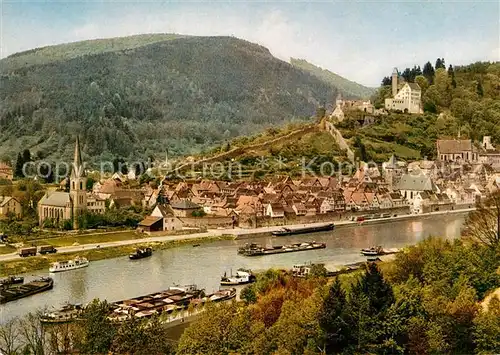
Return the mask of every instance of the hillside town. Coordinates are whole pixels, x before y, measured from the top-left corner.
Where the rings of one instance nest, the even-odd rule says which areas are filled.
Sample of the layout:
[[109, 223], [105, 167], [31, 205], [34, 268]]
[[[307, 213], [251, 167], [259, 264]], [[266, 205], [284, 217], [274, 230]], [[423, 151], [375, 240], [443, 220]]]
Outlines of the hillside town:
[[[91, 190], [87, 190], [87, 179], [82, 163], [79, 142], [76, 140], [73, 168], [69, 177], [69, 191], [65, 193], [64, 188], [68, 183], [67, 179], [63, 180], [58, 188], [48, 190], [38, 203], [37, 211], [40, 227], [48, 221], [57, 227], [62, 221], [73, 220], [73, 229], [78, 229], [78, 215], [84, 213], [103, 214], [107, 208], [126, 208], [130, 206], [138, 206], [153, 211], [138, 224], [138, 230], [145, 233], [181, 230], [185, 228], [253, 228], [265, 226], [333, 221], [389, 214], [415, 214], [462, 209], [474, 207], [475, 203], [500, 187], [500, 153], [491, 143], [490, 137], [485, 136], [481, 144], [475, 144], [469, 139], [445, 139], [436, 141], [437, 157], [435, 161], [424, 160], [409, 162], [401, 161], [394, 155], [380, 166], [361, 163], [352, 176], [308, 176], [296, 179], [288, 176], [274, 176], [269, 179], [254, 181], [221, 181], [205, 179], [174, 181], [164, 178], [158, 185], [147, 183], [132, 189], [129, 182], [136, 179], [135, 175], [115, 173], [110, 177], [94, 183]], [[18, 218], [22, 216], [21, 203], [13, 196], [0, 196], [0, 216], [7, 216], [12, 213]], [[4, 165], [3, 172], [7, 177], [12, 175]]]

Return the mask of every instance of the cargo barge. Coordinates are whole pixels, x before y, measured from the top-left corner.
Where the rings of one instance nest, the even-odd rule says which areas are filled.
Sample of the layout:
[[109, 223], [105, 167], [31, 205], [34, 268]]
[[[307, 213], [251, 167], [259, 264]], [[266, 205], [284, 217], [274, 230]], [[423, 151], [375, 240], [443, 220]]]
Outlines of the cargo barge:
[[0, 288], [0, 304], [5, 303], [26, 297], [49, 290], [53, 288], [53, 279], [44, 277], [22, 285]]
[[45, 324], [62, 323], [66, 323], [74, 321], [79, 320], [84, 308], [81, 304], [67, 304], [59, 310], [51, 312], [47, 312], [43, 314], [40, 318], [40, 322]]
[[246, 256], [256, 256], [277, 254], [294, 252], [305, 251], [309, 250], [322, 249], [326, 248], [326, 243], [318, 243], [312, 242], [295, 243], [290, 245], [280, 246], [264, 247], [255, 243], [247, 244], [243, 247], [238, 249], [238, 254]]
[[187, 309], [190, 304], [196, 305], [203, 304], [208, 301], [215, 302], [219, 302], [229, 300], [236, 297], [236, 289], [233, 288], [224, 290], [220, 290], [210, 295], [205, 295], [203, 290], [199, 290], [193, 285], [186, 287], [171, 287], [166, 290], [126, 300], [115, 302], [111, 304], [111, 311], [108, 319], [119, 322], [130, 318], [131, 316], [139, 318], [148, 318], [155, 315], [169, 314]]
[[301, 234], [312, 233], [326, 231], [330, 231], [334, 229], [335, 225], [333, 223], [330, 223], [318, 226], [317, 226], [298, 228], [291, 228], [283, 227], [281, 230], [272, 232], [273, 237], [274, 236], [287, 236]]
[[149, 248], [141, 249], [136, 249], [136, 251], [128, 256], [130, 260], [135, 260], [144, 258], [152, 256], [152, 248], [148, 247]]
[[0, 287], [4, 286], [8, 286], [18, 284], [22, 284], [24, 281], [24, 277], [12, 276], [9, 277], [1, 280], [0, 281]]

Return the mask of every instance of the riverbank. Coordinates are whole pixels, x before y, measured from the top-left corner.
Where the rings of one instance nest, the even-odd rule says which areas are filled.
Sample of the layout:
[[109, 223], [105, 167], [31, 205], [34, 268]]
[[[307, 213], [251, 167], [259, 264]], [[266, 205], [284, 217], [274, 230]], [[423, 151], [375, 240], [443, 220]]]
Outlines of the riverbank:
[[47, 254], [43, 256], [39, 255], [34, 257], [22, 258], [18, 257], [7, 261], [0, 262], [0, 276], [4, 276], [22, 274], [38, 270], [48, 269], [49, 265], [53, 262], [64, 259], [65, 260], [73, 258], [77, 256], [84, 257], [91, 261], [114, 258], [128, 255], [136, 250], [136, 248], [147, 247], [151, 247], [155, 250], [162, 250], [190, 244], [199, 244], [212, 242], [222, 240], [235, 239], [230, 235], [220, 235], [207, 237], [176, 240], [172, 240], [161, 242], [157, 242], [153, 241], [139, 244], [132, 244], [112, 247], [102, 248], [85, 249], [80, 246], [78, 251], [64, 253], [64, 257], [58, 254]]
[[[467, 214], [470, 212], [475, 210], [475, 208], [468, 209], [465, 209], [433, 212], [418, 214], [399, 215], [388, 218], [381, 218], [366, 220], [361, 222], [348, 220], [336, 221], [332, 221], [335, 225], [335, 230], [346, 227], [350, 227], [362, 225], [368, 225], [392, 223], [398, 221], [415, 220], [442, 215]], [[263, 227], [251, 229], [241, 229], [225, 230], [229, 235], [231, 231], [233, 233], [236, 239], [242, 239], [271, 236], [273, 231], [278, 231], [285, 227], [292, 229], [297, 228], [319, 226], [329, 222], [324, 221], [320, 223], [300, 224], [281, 226]]]
[[[96, 241], [94, 237], [59, 237], [64, 239], [46, 240], [54, 245], [60, 244], [67, 245], [74, 238], [86, 238], [81, 240], [95, 241], [92, 243], [58, 247], [57, 255], [30, 257], [25, 259], [18, 256], [16, 252], [0, 254], [0, 275], [5, 275], [42, 269], [46, 267], [56, 259], [60, 259], [59, 254], [67, 254], [67, 258], [77, 255], [85, 256], [90, 260], [97, 260], [116, 257], [129, 254], [136, 248], [146, 245], [156, 247], [164, 244], [173, 246], [191, 243], [208, 242], [223, 239], [246, 239], [272, 236], [272, 232], [280, 230], [284, 226], [273, 226], [251, 229], [236, 228], [232, 229], [210, 230], [208, 232], [174, 235], [163, 235], [144, 237], [134, 232], [129, 232], [133, 239], [122, 239], [125, 235], [115, 235], [103, 236], [102, 240]], [[382, 218], [367, 220], [361, 222], [348, 220], [335, 222], [335, 229], [365, 225], [393, 223], [397, 221], [416, 220], [443, 215], [466, 214], [476, 209], [466, 209], [434, 212], [419, 214], [393, 216], [389, 218]], [[287, 225], [288, 228], [298, 228], [306, 226], [317, 226], [325, 223], [314, 223], [310, 224]]]

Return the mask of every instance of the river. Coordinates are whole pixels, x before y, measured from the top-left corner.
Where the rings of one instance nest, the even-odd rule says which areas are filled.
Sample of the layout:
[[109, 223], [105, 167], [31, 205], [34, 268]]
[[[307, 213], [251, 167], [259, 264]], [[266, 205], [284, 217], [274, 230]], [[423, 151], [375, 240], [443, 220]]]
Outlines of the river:
[[[396, 248], [414, 244], [428, 236], [433, 235], [449, 239], [458, 238], [466, 214], [452, 214], [425, 217], [419, 220], [405, 220], [373, 225], [341, 227], [335, 231], [287, 237], [267, 237], [239, 240], [226, 240], [209, 243], [196, 247], [190, 245], [154, 252], [152, 257], [140, 260], [132, 261], [124, 257], [91, 262], [88, 268], [54, 274], [54, 288], [49, 291], [5, 304], [0, 305], [0, 321], [4, 322], [10, 319], [44, 307], [59, 307], [66, 302], [75, 303], [86, 303], [95, 298], [116, 301], [165, 289], [174, 284], [195, 284], [205, 289], [208, 294], [218, 289], [220, 277], [225, 271], [235, 270], [240, 267], [250, 268], [255, 271], [263, 270], [273, 267], [290, 268], [295, 264], [310, 262], [323, 262], [329, 264], [340, 265], [366, 260], [359, 252], [361, 248], [376, 245], [381, 245], [386, 248]], [[313, 240], [327, 243], [327, 248], [302, 252], [256, 257], [244, 257], [237, 254], [237, 248], [249, 242], [264, 244], [282, 244]], [[40, 271], [23, 275], [27, 281], [40, 276], [47, 276], [49, 271]]]

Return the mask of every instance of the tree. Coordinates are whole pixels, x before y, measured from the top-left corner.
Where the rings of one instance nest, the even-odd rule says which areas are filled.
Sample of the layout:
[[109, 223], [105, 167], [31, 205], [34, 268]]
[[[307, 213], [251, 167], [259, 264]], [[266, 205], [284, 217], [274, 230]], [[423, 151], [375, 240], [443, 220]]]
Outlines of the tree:
[[338, 353], [342, 352], [349, 342], [350, 338], [350, 330], [345, 318], [346, 296], [337, 277], [335, 281], [331, 286], [328, 294], [323, 303], [322, 309], [319, 315], [319, 324], [324, 334], [325, 349], [327, 353]]
[[484, 95], [484, 91], [481, 81], [479, 81], [477, 82], [477, 86], [476, 90], [477, 94], [479, 97], [483, 97]]
[[365, 264], [365, 272], [360, 281], [356, 285], [353, 290], [353, 292], [359, 292], [365, 294], [368, 298], [370, 308], [376, 313], [385, 311], [394, 301], [394, 296], [391, 285], [385, 280], [376, 263], [370, 262]]
[[437, 95], [436, 100], [437, 100], [436, 105], [442, 107], [449, 107], [451, 100], [451, 80], [444, 68], [440, 68], [436, 70], [434, 78], [434, 84], [437, 91]]
[[29, 150], [30, 149], [24, 149], [22, 153], [22, 158], [24, 163], [31, 161], [31, 154]]
[[248, 309], [242, 308], [235, 302], [218, 304], [209, 303], [205, 307], [205, 311], [201, 313], [196, 323], [188, 327], [184, 332], [179, 341], [177, 354], [194, 354], [221, 355], [233, 353], [242, 348], [249, 345], [252, 339], [251, 318]]
[[173, 348], [168, 339], [168, 335], [164, 326], [160, 321], [158, 317], [154, 317], [149, 320], [141, 320], [136, 317], [130, 317], [121, 324], [116, 333], [111, 348], [111, 352], [116, 354], [157, 355], [163, 355], [174, 354]]
[[20, 347], [19, 321], [17, 318], [16, 318], [9, 320], [1, 325], [0, 326], [0, 353], [7, 355], [14, 355], [19, 353]]
[[20, 336], [22, 337], [22, 341], [24, 348], [23, 352], [36, 355], [41, 355], [45, 354], [46, 346], [46, 331], [40, 321], [41, 313], [43, 312], [38, 312], [36, 313], [30, 313], [20, 321], [19, 328]]
[[406, 68], [401, 75], [407, 83], [413, 81], [412, 73], [410, 68]]
[[448, 75], [451, 79], [451, 84], [454, 89], [455, 87], [456, 89], [457, 85], [455, 78], [455, 74], [453, 66], [450, 64], [448, 68]]
[[421, 89], [422, 93], [422, 97], [425, 93], [425, 92], [429, 86], [429, 83], [426, 78], [422, 75], [417, 75], [415, 78], [415, 83], [417, 83]]
[[500, 300], [495, 295], [489, 302], [487, 310], [483, 309], [480, 313], [474, 320], [474, 343], [476, 347], [476, 353], [481, 354], [492, 354], [500, 352]]
[[422, 73], [423, 75], [427, 80], [431, 85], [433, 83], [435, 71], [431, 63], [429, 62], [428, 62], [424, 65], [423, 70], [423, 72]]
[[392, 85], [392, 81], [391, 77], [387, 76], [382, 79], [381, 86], [390, 86]]
[[436, 62], [435, 67], [436, 70], [440, 68], [446, 69], [445, 62], [444, 58], [437, 58]]
[[500, 191], [498, 190], [486, 198], [484, 202], [479, 201], [476, 205], [476, 210], [469, 214], [466, 221], [466, 233], [474, 240], [489, 246], [495, 249], [500, 245]]
[[23, 170], [24, 162], [23, 158], [20, 152], [18, 154], [15, 166], [14, 175], [15, 177], [19, 178], [23, 178], [24, 176]]
[[86, 186], [86, 190], [88, 191], [92, 191], [93, 186], [95, 183], [95, 179], [91, 177], [88, 177], [87, 179]]
[[240, 299], [244, 300], [247, 304], [254, 303], [257, 301], [257, 298], [255, 290], [252, 286], [248, 286], [241, 290], [240, 297]]
[[311, 267], [308, 277], [315, 278], [319, 278], [326, 277], [327, 275], [327, 270], [324, 264], [313, 264]]
[[81, 335], [76, 344], [76, 348], [83, 353], [88, 354], [98, 354], [107, 353], [111, 346], [116, 331], [114, 326], [108, 318], [109, 306], [107, 302], [96, 299], [87, 305], [82, 315], [83, 320], [81, 330]]

